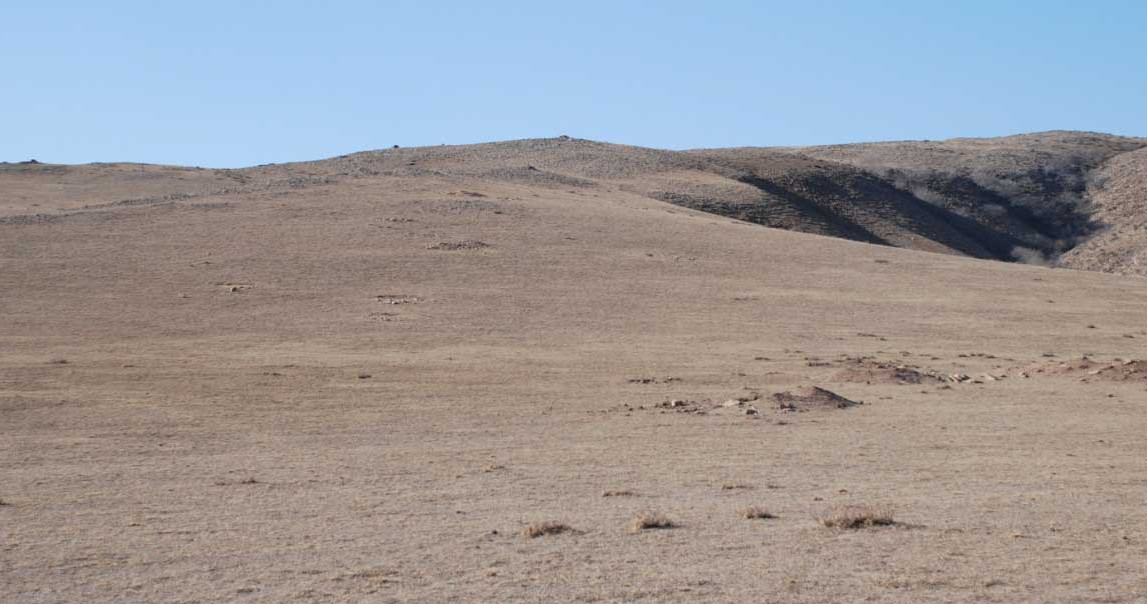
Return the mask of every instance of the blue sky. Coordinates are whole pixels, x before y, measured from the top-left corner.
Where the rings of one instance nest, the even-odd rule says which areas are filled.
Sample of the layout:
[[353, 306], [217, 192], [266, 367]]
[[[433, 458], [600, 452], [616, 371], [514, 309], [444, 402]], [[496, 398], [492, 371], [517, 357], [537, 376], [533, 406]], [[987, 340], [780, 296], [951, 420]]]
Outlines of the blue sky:
[[36, 159], [50, 162], [131, 161], [224, 167], [319, 158], [380, 147], [452, 144], [561, 135], [664, 148], [789, 145], [998, 135], [1052, 129], [1082, 129], [1147, 137], [1147, 1], [1079, 1], [657, 2], [424, 2], [311, 2], [284, 0], [276, 2], [7, 2], [0, 20], [0, 160]]

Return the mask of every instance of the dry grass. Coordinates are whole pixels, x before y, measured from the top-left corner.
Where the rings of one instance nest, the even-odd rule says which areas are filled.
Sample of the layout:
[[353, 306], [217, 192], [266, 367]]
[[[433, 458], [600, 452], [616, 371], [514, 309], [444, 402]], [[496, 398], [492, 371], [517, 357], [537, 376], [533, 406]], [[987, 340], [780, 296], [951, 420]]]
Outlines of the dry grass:
[[536, 538], [541, 536], [562, 534], [573, 530], [571, 527], [564, 523], [557, 521], [544, 521], [533, 523], [526, 527], [522, 531], [522, 535], [529, 538]]
[[655, 512], [643, 512], [636, 517], [630, 525], [629, 532], [635, 534], [647, 529], [663, 529], [674, 528], [676, 525], [673, 521], [663, 514]]
[[603, 493], [602, 497], [631, 497], [638, 495], [634, 491], [628, 490], [608, 490]]
[[753, 519], [774, 519], [776, 516], [763, 507], [757, 506], [749, 506], [739, 511], [739, 513], [743, 518], [752, 520]]
[[854, 529], [882, 526], [887, 526], [895, 524], [892, 514], [888, 509], [866, 506], [842, 506], [820, 514], [816, 518], [823, 526], [831, 528]]
[[[894, 602], [971, 600], [987, 579], [1005, 579], [997, 600], [1054, 602], [1095, 598], [1135, 602], [1147, 575], [1130, 557], [1146, 535], [1133, 522], [1109, 531], [1107, 519], [1142, 517], [1141, 487], [1128, 478], [1147, 455], [1137, 384], [1084, 383], [1066, 376], [1020, 378], [1014, 369], [1095, 350], [1109, 357], [1142, 358], [1144, 279], [1029, 267], [857, 244], [743, 225], [673, 208], [610, 184], [573, 193], [523, 173], [528, 162], [576, 174], [579, 160], [511, 159], [506, 177], [453, 177], [451, 169], [486, 174], [479, 148], [409, 169], [405, 157], [353, 156], [329, 171], [334, 183], [300, 189], [255, 183], [296, 177], [284, 166], [249, 175], [251, 185], [222, 181], [204, 186], [235, 193], [79, 212], [33, 224], [4, 223], [13, 197], [1, 166], [0, 254], [5, 290], [0, 317], [0, 485], [5, 546], [0, 548], [4, 601], [112, 602], [134, 592], [149, 601], [235, 600], [235, 589], [256, 586], [262, 599], [465, 601], [615, 600], [842, 601], [863, 597]], [[703, 410], [750, 386], [772, 391], [829, 381], [833, 368], [805, 367], [804, 354], [899, 360], [976, 375], [1006, 367], [1010, 378], [918, 395], [898, 383], [855, 386], [873, 404], [846, 412], [780, 415], [754, 422], [728, 412], [698, 416], [651, 408], [666, 398], [710, 399]], [[846, 503], [894, 505], [895, 526], [850, 530], [821, 527], [814, 514]], [[95, 167], [68, 166], [43, 197], [51, 204], [71, 186], [77, 205], [138, 199], [182, 190], [90, 192], [103, 178], [69, 184], [62, 177]], [[668, 191], [679, 181], [708, 204], [708, 189], [738, 186], [706, 176], [695, 182], [687, 164], [641, 186]], [[1020, 427], [1022, 449], [1046, 452], [1040, 459], [999, 462], [1001, 425]], [[627, 532], [639, 511], [669, 513], [677, 528]], [[1057, 489], [1038, 489], [1039, 502], [1019, 502], [1025, 475], [1052, 473]], [[423, 243], [491, 238], [486, 252], [424, 250]], [[333, 581], [341, 569], [386, 562], [396, 574]], [[914, 477], [933, 474], [955, 455], [962, 471], [941, 476], [945, 489], [922, 489]], [[527, 524], [561, 520], [573, 530], [533, 539], [522, 535]], [[755, 503], [786, 514], [775, 520], [745, 520], [737, 511]], [[488, 194], [489, 204], [466, 205], [446, 194], [461, 187]], [[784, 178], [766, 157], [743, 170], [766, 180]], [[634, 385], [628, 376], [681, 375], [682, 383]], [[256, 286], [235, 297], [213, 283], [240, 278]], [[894, 594], [873, 583], [887, 574], [911, 585]], [[231, 212], [191, 208], [198, 201], [234, 201]], [[148, 168], [127, 167], [120, 177], [147, 184]], [[220, 566], [221, 554], [237, 562], [216, 573], [186, 571]], [[397, 314], [395, 323], [369, 322], [379, 309]], [[956, 356], [975, 349], [1015, 361]], [[605, 490], [636, 490], [637, 497], [602, 498]], [[746, 184], [745, 204], [765, 199]], [[1064, 512], [1085, 508], [1063, 531]], [[721, 490], [725, 483], [752, 484], [753, 490]], [[386, 216], [414, 216], [414, 223], [384, 222]], [[625, 417], [621, 401], [646, 408]], [[1035, 538], [1012, 539], [1015, 524]], [[591, 160], [604, 173], [619, 162]]]

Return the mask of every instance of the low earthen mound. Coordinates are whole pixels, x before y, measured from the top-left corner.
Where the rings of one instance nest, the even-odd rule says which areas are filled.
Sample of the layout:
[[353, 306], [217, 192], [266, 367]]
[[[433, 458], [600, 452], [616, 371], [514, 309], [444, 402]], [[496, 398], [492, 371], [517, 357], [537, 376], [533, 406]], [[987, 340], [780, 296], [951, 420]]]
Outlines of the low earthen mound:
[[777, 403], [779, 410], [793, 412], [802, 412], [814, 410], [843, 409], [863, 404], [862, 402], [851, 400], [825, 389], [814, 386], [793, 391], [789, 391], [773, 394], [772, 399]]

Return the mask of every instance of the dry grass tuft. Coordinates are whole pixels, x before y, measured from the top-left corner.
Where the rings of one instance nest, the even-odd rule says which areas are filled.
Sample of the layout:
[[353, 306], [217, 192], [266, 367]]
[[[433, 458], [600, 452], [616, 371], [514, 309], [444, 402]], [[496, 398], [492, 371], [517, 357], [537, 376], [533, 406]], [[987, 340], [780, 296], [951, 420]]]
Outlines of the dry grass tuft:
[[604, 492], [602, 496], [605, 497], [629, 497], [638, 495], [634, 491], [628, 490], [610, 490]]
[[647, 529], [666, 529], [673, 528], [677, 525], [664, 514], [654, 512], [643, 512], [636, 517], [630, 525], [629, 532], [635, 534]]
[[571, 532], [572, 528], [566, 524], [558, 521], [544, 521], [531, 524], [522, 530], [522, 535], [529, 538], [536, 538], [541, 536], [561, 534], [567, 532]]
[[777, 517], [765, 508], [758, 506], [751, 506], [740, 510], [739, 514], [746, 519], [773, 519]]
[[889, 510], [867, 506], [843, 506], [823, 513], [815, 518], [824, 526], [831, 528], [854, 529], [893, 525], [895, 522]]

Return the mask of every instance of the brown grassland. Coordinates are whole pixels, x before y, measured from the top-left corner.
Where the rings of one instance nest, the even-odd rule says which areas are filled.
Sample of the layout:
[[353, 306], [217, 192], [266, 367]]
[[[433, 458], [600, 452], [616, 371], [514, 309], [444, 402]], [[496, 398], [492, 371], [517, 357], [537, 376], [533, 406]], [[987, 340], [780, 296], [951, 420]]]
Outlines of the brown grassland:
[[[550, 140], [541, 146], [575, 145], [565, 156], [505, 145], [384, 151], [317, 162], [229, 171], [132, 165], [0, 166], [0, 509], [0, 602], [831, 602], [1143, 602], [1147, 595], [1147, 365], [1132, 362], [1147, 357], [1147, 279], [989, 260], [985, 222], [944, 227], [926, 214], [855, 214], [850, 221], [900, 248], [767, 227], [762, 214], [702, 211], [705, 203], [771, 207], [759, 192], [790, 200], [812, 180], [764, 173], [777, 167], [752, 150], [735, 158], [757, 176], [729, 180], [732, 163], [660, 169], [669, 161], [725, 161], [718, 152], [671, 155]], [[796, 202], [775, 220], [831, 215]], [[1099, 158], [1089, 166], [1139, 175], [1137, 168]], [[828, 219], [795, 230], [853, 229]], [[1039, 239], [1016, 221], [1011, 238]], [[665, 191], [690, 192], [672, 204]]]

